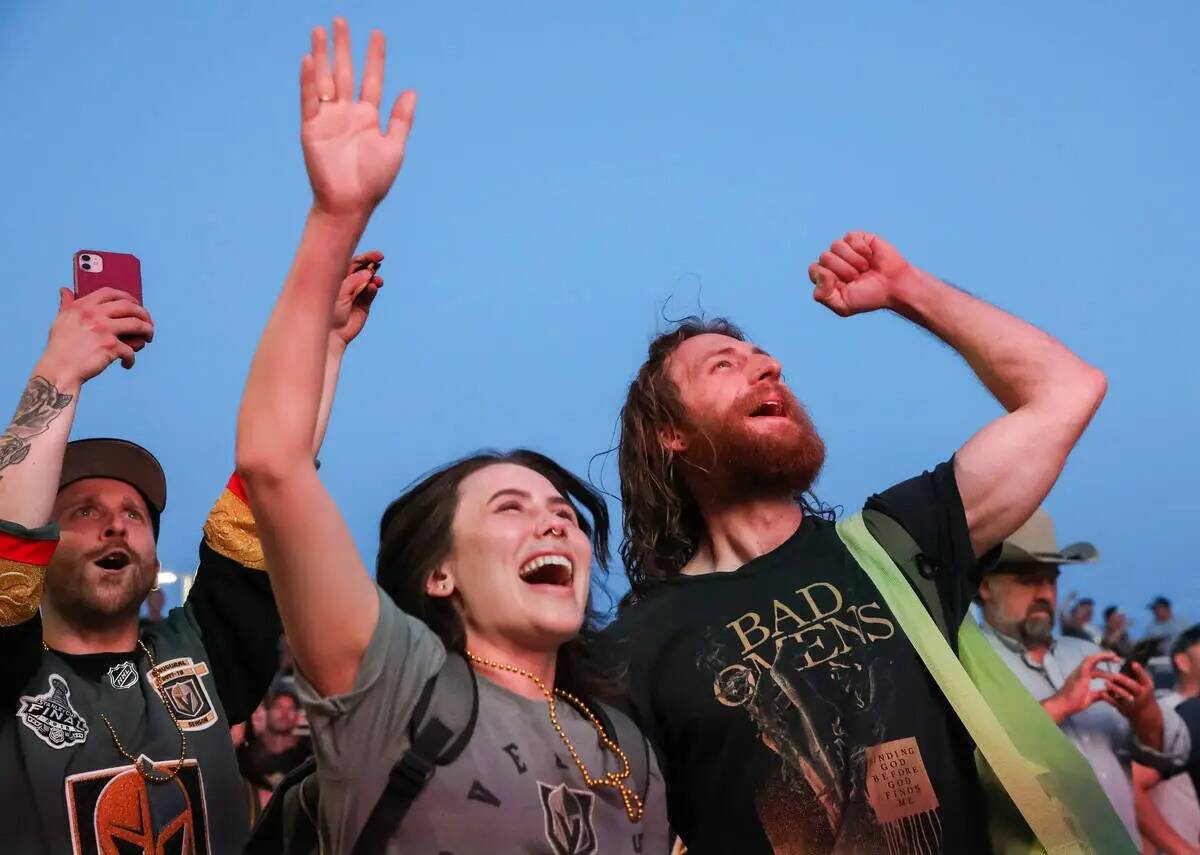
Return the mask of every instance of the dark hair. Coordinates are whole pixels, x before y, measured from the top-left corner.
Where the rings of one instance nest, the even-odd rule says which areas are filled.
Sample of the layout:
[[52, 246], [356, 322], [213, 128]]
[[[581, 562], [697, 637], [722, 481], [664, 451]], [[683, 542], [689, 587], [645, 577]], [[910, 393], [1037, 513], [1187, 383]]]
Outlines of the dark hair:
[[[689, 423], [679, 390], [667, 372], [667, 360], [683, 342], [698, 335], [717, 334], [743, 341], [747, 339], [741, 329], [725, 318], [706, 319], [690, 315], [674, 323], [674, 328], [655, 337], [648, 348], [648, 355], [629, 388], [621, 413], [618, 464], [623, 512], [623, 537], [620, 553], [632, 590], [622, 603], [630, 603], [660, 583], [675, 576], [696, 553], [704, 533], [703, 517], [681, 474], [674, 467], [674, 454], [661, 443], [662, 429], [684, 427]], [[806, 514], [832, 520], [835, 513], [810, 494], [796, 498]]]
[[[431, 573], [445, 560], [452, 548], [452, 525], [459, 501], [459, 487], [466, 477], [491, 465], [507, 463], [524, 467], [543, 475], [578, 512], [580, 505], [588, 515], [579, 514], [579, 525], [591, 542], [595, 562], [602, 574], [607, 571], [609, 523], [608, 508], [600, 494], [550, 458], [525, 448], [505, 452], [486, 450], [464, 457], [432, 472], [389, 505], [380, 521], [380, 544], [376, 564], [376, 580], [382, 590], [389, 595], [400, 609], [424, 621], [450, 651], [465, 652], [465, 628], [461, 617], [450, 598], [429, 596], [425, 585]], [[557, 660], [556, 685], [595, 696], [611, 696], [613, 689], [593, 656], [595, 635], [603, 615], [594, 609], [590, 590], [581, 634], [560, 647]]]
[[1200, 624], [1196, 624], [1183, 631], [1176, 639], [1171, 646], [1170, 654], [1174, 666], [1174, 657], [1185, 652], [1196, 643], [1200, 643]]
[[1104, 609], [1103, 615], [1106, 622], [1114, 613], [1119, 612], [1119, 607], [1115, 605], [1110, 605]]

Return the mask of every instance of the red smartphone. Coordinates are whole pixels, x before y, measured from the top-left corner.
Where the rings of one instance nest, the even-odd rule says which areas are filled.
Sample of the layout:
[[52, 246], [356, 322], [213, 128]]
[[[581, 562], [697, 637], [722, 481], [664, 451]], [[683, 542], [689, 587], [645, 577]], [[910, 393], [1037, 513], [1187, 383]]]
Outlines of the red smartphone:
[[142, 304], [142, 287], [139, 258], [131, 254], [91, 250], [79, 250], [73, 256], [74, 294], [77, 299], [106, 287], [111, 287], [128, 293], [137, 303]]

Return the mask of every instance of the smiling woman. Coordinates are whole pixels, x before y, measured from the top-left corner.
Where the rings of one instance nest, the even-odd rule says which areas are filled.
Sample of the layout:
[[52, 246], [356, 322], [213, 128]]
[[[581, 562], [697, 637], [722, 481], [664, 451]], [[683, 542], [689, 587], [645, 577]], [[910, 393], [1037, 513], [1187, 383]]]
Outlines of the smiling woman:
[[[592, 557], [602, 566], [607, 558], [608, 514], [602, 497], [553, 461], [532, 451], [476, 454], [435, 472], [390, 505], [382, 519], [376, 583], [372, 583], [339, 510], [317, 476], [310, 448], [296, 441], [318, 419], [322, 380], [329, 368], [328, 332], [346, 312], [364, 324], [373, 289], [342, 301], [337, 285], [374, 208], [386, 194], [400, 166], [416, 97], [408, 92], [397, 100], [386, 135], [378, 126], [384, 52], [382, 35], [372, 34], [359, 99], [354, 99], [348, 27], [335, 21], [332, 67], [323, 30], [317, 29], [301, 68], [302, 138], [314, 199], [297, 257], [255, 356], [238, 421], [238, 466], [263, 536], [264, 555], [299, 670], [297, 681], [311, 726], [320, 796], [316, 805], [281, 807], [281, 799], [305, 799], [306, 787], [286, 788], [267, 812], [303, 823], [316, 809], [320, 851], [349, 852], [457, 851], [666, 852], [665, 792], [652, 750], [632, 721], [591, 697], [595, 673], [584, 657]], [[281, 850], [263, 836], [261, 851]], [[295, 848], [296, 828], [281, 834]]]
[[[607, 560], [608, 512], [601, 496], [551, 459], [530, 450], [483, 452], [461, 459], [436, 471], [392, 503], [382, 517], [375, 580], [405, 613], [418, 617], [436, 633], [448, 650], [502, 660], [577, 691], [597, 696], [609, 694], [606, 677], [590, 661], [588, 644], [601, 616], [590, 605], [590, 556], [604, 569]], [[519, 694], [542, 697], [532, 682], [508, 671], [494, 676]], [[513, 649], [504, 636], [523, 639], [523, 649]], [[591, 519], [580, 516], [577, 503]]]

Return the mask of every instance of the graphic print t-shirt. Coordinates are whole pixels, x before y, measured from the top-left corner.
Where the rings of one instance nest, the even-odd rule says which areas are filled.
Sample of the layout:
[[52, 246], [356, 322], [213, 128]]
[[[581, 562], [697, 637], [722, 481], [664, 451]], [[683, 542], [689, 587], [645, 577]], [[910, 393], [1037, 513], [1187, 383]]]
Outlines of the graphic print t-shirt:
[[[628, 663], [629, 699], [638, 721], [658, 747], [668, 785], [670, 819], [693, 853], [956, 853], [989, 851], [970, 742], [879, 593], [840, 541], [832, 523], [807, 516], [795, 534], [778, 548], [733, 572], [681, 577], [625, 609], [606, 634], [615, 655]], [[935, 576], [945, 613], [955, 626], [965, 615], [978, 584], [975, 561], [951, 462], [877, 495], [866, 504], [899, 521], [920, 546]]]
[[[589, 787], [548, 717], [546, 701], [513, 694], [481, 675], [478, 679], [479, 705], [475, 729], [461, 754], [449, 765], [439, 766], [411, 806], [395, 835], [388, 841], [386, 853], [437, 853], [441, 855], [491, 855], [495, 853], [536, 853], [544, 855], [663, 855], [669, 852], [663, 778], [650, 751], [642, 821], [631, 823], [616, 789]], [[391, 769], [409, 747], [409, 723], [424, 685], [443, 667], [445, 647], [424, 623], [404, 613], [381, 591], [379, 622], [349, 694], [322, 699], [300, 674], [296, 680], [308, 712], [320, 784], [320, 834], [327, 851], [350, 852], [387, 782]], [[616, 756], [601, 745], [596, 728], [567, 702], [557, 702], [559, 722], [594, 779], [622, 769]], [[645, 746], [620, 745], [623, 752], [649, 751]]]

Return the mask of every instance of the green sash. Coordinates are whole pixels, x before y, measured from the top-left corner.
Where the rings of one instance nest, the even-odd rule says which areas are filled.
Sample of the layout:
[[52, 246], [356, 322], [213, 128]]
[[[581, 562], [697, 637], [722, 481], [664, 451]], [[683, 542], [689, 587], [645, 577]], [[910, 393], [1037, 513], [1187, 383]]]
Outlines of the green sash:
[[837, 523], [838, 535], [876, 587], [977, 746], [976, 760], [987, 801], [989, 826], [996, 855], [1114, 853], [1137, 855], [1138, 851], [1100, 786], [1089, 764], [999, 657], [968, 613], [959, 629], [957, 658], [920, 598], [886, 550], [871, 535], [859, 513]]

